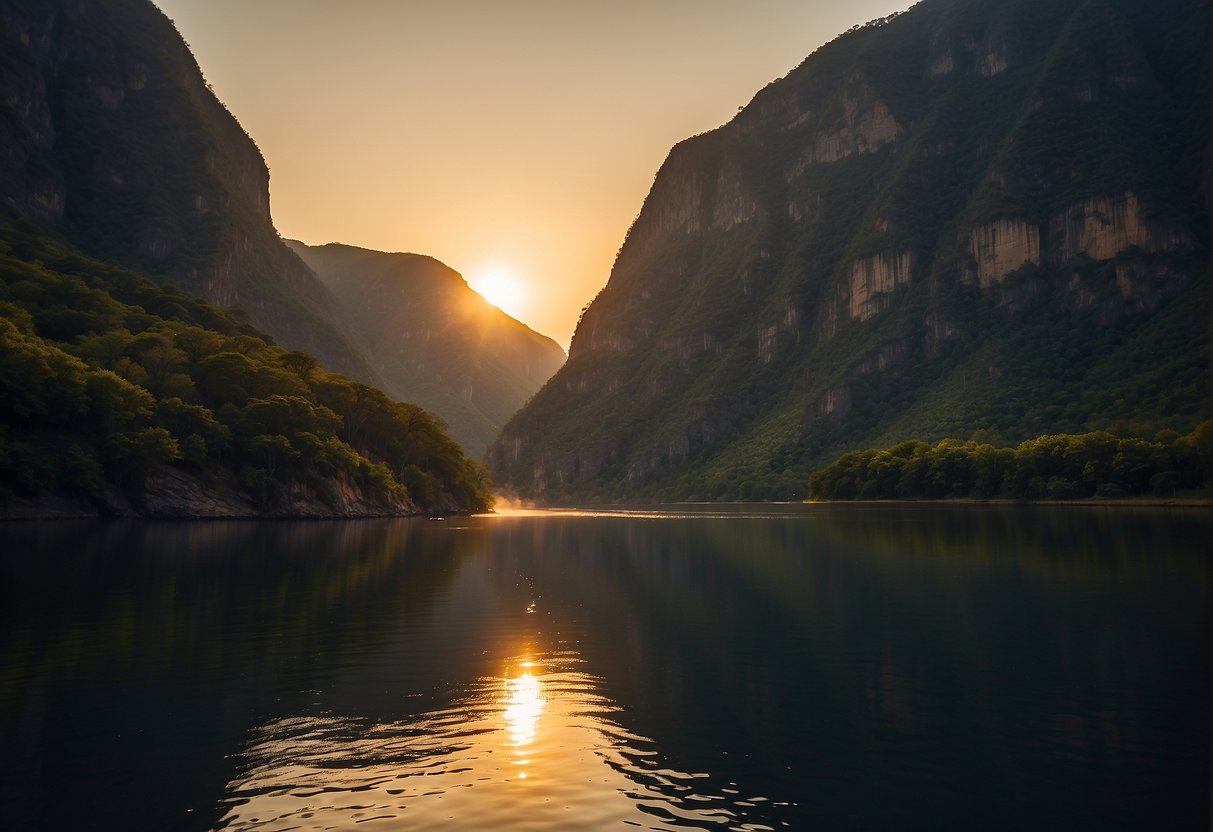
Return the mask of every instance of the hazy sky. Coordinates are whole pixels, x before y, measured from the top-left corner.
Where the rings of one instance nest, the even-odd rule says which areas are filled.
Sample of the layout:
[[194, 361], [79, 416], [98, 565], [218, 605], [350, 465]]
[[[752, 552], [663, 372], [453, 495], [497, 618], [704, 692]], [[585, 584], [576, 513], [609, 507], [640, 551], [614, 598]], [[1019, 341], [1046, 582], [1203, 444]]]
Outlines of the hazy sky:
[[428, 253], [461, 272], [472, 284], [487, 270], [511, 272], [526, 292], [513, 314], [566, 347], [581, 309], [605, 284], [617, 250], [671, 145], [728, 121], [763, 85], [793, 69], [814, 49], [852, 26], [908, 7], [910, 0], [702, 0], [444, 0], [154, 0], [179, 28], [218, 95], [259, 145], [270, 167], [273, 217], [281, 234], [313, 244], [337, 241], [376, 249]]

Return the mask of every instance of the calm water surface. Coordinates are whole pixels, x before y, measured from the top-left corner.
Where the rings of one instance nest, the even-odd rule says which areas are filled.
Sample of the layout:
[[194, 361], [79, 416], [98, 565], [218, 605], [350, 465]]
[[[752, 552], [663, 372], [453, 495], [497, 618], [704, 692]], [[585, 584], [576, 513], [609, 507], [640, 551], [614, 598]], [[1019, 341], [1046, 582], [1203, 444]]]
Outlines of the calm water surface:
[[44, 523], [0, 525], [0, 827], [11, 829], [427, 830], [940, 828], [1003, 829], [1208, 829], [1210, 794], [1210, 522], [1205, 511], [1043, 507], [713, 507], [616, 514], [534, 514], [435, 521], [144, 524]]

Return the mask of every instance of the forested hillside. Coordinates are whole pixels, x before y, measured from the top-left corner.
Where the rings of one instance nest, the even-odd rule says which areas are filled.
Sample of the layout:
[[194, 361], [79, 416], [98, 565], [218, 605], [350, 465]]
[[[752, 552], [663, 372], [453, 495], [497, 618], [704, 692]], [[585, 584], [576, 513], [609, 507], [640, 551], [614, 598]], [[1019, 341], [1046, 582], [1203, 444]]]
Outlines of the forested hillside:
[[306, 515], [325, 516], [478, 511], [492, 506], [486, 472], [463, 454], [432, 415], [415, 405], [393, 401], [377, 389], [321, 369], [312, 355], [276, 346], [259, 331], [169, 285], [81, 255], [68, 244], [0, 224], [0, 503], [6, 514], [91, 513], [185, 516]]

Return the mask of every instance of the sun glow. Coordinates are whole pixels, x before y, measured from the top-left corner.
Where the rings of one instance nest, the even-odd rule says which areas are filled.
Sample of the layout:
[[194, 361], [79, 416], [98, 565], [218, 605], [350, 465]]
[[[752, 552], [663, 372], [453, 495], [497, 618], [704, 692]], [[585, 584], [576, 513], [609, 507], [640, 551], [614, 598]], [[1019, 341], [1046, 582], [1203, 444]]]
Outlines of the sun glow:
[[[515, 747], [523, 747], [528, 745], [534, 740], [545, 701], [543, 696], [539, 679], [528, 668], [519, 677], [507, 680], [508, 697], [504, 714], [511, 740]], [[530, 760], [524, 760], [520, 762], [525, 766]], [[529, 662], [522, 666], [530, 668]]]
[[500, 268], [489, 268], [478, 273], [469, 280], [469, 285], [488, 302], [515, 318], [526, 310], [526, 288], [511, 271]]

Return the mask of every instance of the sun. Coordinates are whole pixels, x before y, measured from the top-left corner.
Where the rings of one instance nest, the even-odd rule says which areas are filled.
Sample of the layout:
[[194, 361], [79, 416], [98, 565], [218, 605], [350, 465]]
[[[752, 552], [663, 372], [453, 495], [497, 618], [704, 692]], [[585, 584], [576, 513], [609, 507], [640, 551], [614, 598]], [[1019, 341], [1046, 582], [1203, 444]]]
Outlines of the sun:
[[478, 273], [469, 280], [469, 286], [487, 301], [513, 317], [518, 317], [526, 308], [526, 289], [513, 273], [508, 270], [500, 268], [489, 268]]

